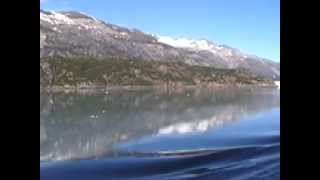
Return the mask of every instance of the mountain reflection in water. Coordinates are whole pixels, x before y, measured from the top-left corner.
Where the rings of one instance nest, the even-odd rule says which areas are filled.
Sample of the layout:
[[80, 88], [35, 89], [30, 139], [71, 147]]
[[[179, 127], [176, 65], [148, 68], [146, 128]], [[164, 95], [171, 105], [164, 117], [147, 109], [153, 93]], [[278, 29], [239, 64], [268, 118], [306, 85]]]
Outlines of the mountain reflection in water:
[[[279, 106], [279, 91], [258, 89], [259, 90], [237, 89], [209, 90], [200, 89], [196, 90], [187, 90], [180, 92], [173, 92], [148, 90], [132, 91], [124, 90], [110, 91], [107, 95], [103, 93], [95, 93], [82, 95], [77, 93], [58, 93], [54, 94], [46, 93], [42, 93], [40, 97], [40, 158], [41, 162], [97, 157], [113, 153], [113, 155], [130, 149], [128, 144], [133, 143], [143, 138], [193, 134], [198, 133], [204, 133], [210, 130], [214, 131], [216, 127], [224, 126], [230, 123], [235, 122], [251, 115], [267, 111]], [[174, 146], [170, 148], [168, 144], [164, 150], [177, 150]], [[158, 150], [151, 149], [150, 152]]]

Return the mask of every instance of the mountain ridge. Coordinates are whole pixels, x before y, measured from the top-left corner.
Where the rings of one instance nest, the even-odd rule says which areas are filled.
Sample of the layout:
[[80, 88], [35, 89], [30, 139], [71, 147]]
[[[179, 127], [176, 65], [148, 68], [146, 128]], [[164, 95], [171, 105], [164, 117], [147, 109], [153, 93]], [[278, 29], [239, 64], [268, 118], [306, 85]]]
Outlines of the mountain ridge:
[[193, 47], [176, 46], [172, 43], [164, 41], [162, 36], [144, 33], [143, 31], [134, 28], [130, 29], [99, 20], [89, 15], [75, 11], [48, 11], [40, 10], [40, 62], [45, 60], [59, 57], [64, 58], [75, 58], [84, 57], [100, 59], [126, 59], [130, 60], [134, 59], [155, 62], [167, 63], [168, 62], [178, 63], [182, 62], [192, 66], [199, 66], [226, 69], [245, 69], [258, 76], [268, 79], [280, 79], [280, 65], [269, 60], [262, 58], [249, 56], [242, 53], [237, 49], [205, 40], [194, 41], [189, 38], [190, 42]]

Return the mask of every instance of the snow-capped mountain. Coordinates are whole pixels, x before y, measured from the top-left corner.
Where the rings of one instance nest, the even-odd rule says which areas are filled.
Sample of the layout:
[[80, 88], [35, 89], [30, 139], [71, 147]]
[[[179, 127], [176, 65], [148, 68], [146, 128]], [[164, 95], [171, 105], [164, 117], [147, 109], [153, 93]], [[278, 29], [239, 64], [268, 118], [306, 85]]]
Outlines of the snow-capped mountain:
[[217, 44], [204, 39], [198, 40], [191, 39], [187, 38], [174, 38], [166, 36], [157, 36], [158, 40], [158, 42], [164, 43], [178, 48], [184, 48], [196, 51], [208, 51], [225, 59], [226, 60], [232, 60], [231, 57], [238, 57], [238, 60], [242, 61], [243, 59], [248, 57], [247, 55], [243, 54], [238, 50], [224, 45], [219, 45]]
[[[187, 38], [172, 38], [172, 37], [157, 35], [158, 42], [164, 43], [177, 48], [181, 48], [190, 50], [198, 53], [202, 51], [210, 52], [213, 56], [217, 56], [223, 60], [228, 63], [228, 68], [237, 68], [241, 67], [250, 69], [254, 69], [247, 64], [255, 64], [258, 66], [270, 65], [273, 67], [270, 67], [274, 74], [273, 78], [280, 76], [280, 68], [279, 64], [277, 64], [269, 60], [258, 57], [254, 55], [249, 55], [241, 52], [237, 49], [224, 45], [220, 45], [210, 41], [203, 39], [198, 40]], [[253, 70], [254, 72], [259, 74], [262, 70], [257, 71]], [[260, 68], [263, 69], [263, 67]]]
[[280, 75], [280, 65], [269, 60], [247, 55], [242, 53], [238, 50], [224, 45], [220, 45], [204, 40], [194, 40], [186, 38], [172, 38], [159, 35], [148, 34], [136, 29], [130, 29], [102, 21], [83, 13], [72, 11], [61, 11], [57, 12], [40, 10], [40, 60], [50, 57], [60, 56], [65, 57], [89, 56], [98, 58], [113, 57], [125, 59], [168, 62], [183, 62], [191, 65], [208, 66], [229, 69], [245, 68], [258, 75], [263, 77], [279, 79]]

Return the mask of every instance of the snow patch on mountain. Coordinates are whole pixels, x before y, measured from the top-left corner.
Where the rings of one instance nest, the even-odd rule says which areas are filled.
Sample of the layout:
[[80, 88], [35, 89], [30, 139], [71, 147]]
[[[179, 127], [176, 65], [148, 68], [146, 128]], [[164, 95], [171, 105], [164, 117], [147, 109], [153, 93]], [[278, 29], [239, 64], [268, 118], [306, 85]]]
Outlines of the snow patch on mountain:
[[173, 38], [165, 36], [157, 36], [159, 42], [170, 45], [174, 47], [185, 48], [190, 48], [198, 50], [205, 50], [215, 53], [217, 52], [215, 47], [218, 47], [218, 45], [216, 45], [207, 41], [208, 40], [195, 40], [187, 38]]
[[65, 15], [64, 15], [60, 13], [58, 13], [54, 11], [50, 11], [49, 13], [42, 13], [41, 11], [40, 16], [40, 20], [47, 21], [48, 23], [55, 24], [74, 24], [74, 21], [70, 18]]
[[245, 58], [249, 57], [248, 56], [240, 52], [239, 50], [225, 46], [226, 45], [221, 45], [208, 41], [204, 39], [197, 40], [186, 38], [174, 38], [166, 36], [163, 36], [157, 35], [158, 42], [166, 44], [174, 47], [190, 49], [196, 51], [207, 51], [219, 56], [228, 61], [232, 61], [235, 59], [232, 57], [241, 57], [240, 59], [242, 62]]

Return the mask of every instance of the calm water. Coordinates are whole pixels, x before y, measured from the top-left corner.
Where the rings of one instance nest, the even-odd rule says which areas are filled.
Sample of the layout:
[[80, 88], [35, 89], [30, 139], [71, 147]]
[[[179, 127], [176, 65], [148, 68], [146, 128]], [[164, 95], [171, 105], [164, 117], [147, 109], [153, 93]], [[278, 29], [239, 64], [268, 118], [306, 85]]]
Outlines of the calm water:
[[233, 179], [237, 180], [248, 179], [280, 179], [280, 117], [279, 113], [280, 95], [279, 90], [263, 89], [252, 90], [238, 89], [230, 89], [226, 90], [187, 90], [179, 92], [158, 91], [152, 90], [128, 91], [123, 90], [111, 91], [107, 94], [101, 93], [73, 93], [41, 94], [40, 103], [40, 179], [66, 180], [127, 179]]

